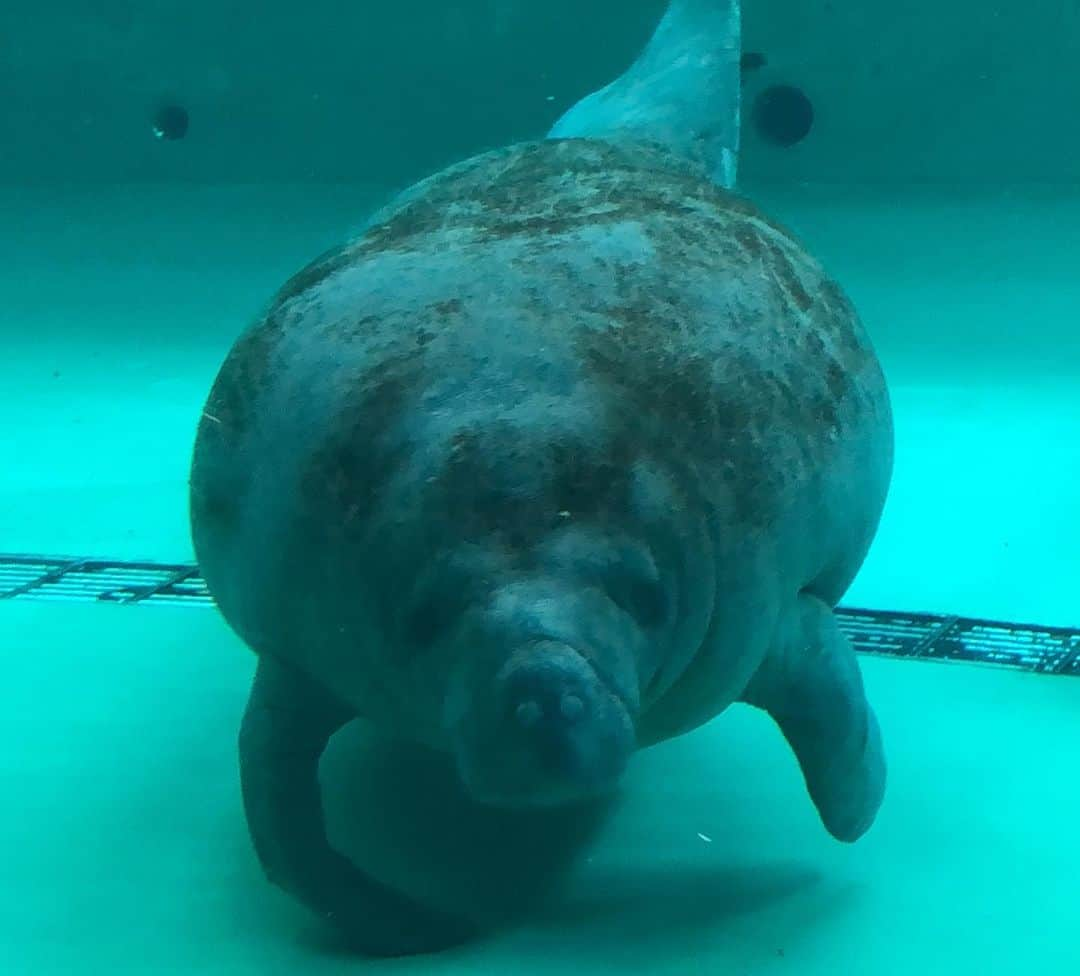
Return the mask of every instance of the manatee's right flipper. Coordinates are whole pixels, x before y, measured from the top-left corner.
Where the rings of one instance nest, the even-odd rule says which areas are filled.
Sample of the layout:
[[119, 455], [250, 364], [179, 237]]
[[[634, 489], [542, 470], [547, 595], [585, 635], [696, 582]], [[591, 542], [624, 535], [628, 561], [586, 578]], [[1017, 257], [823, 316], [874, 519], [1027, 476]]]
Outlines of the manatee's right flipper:
[[766, 710], [776, 722], [795, 753], [811, 797], [827, 830], [836, 838], [849, 843], [859, 838], [873, 823], [883, 798], [886, 780], [886, 765], [878, 722], [867, 701], [854, 649], [837, 625], [832, 609], [814, 596], [802, 594], [777, 645], [756, 675], [742, 700]]
[[741, 42], [740, 0], [670, 0], [668, 9], [644, 50], [630, 68], [614, 81], [576, 103], [555, 124], [548, 134], [549, 138], [581, 137], [614, 139], [633, 138], [662, 144], [672, 151], [703, 164], [713, 182], [730, 189], [735, 183], [739, 142], [741, 89], [740, 68]]
[[367, 876], [329, 845], [325, 832], [318, 774], [319, 759], [330, 737], [352, 717], [348, 710], [299, 672], [263, 656], [259, 664], [239, 735], [241, 782], [246, 816], [256, 853], [269, 879], [319, 914], [333, 921], [357, 951], [371, 955], [388, 956], [433, 951], [467, 940], [474, 933], [465, 921], [446, 917]]

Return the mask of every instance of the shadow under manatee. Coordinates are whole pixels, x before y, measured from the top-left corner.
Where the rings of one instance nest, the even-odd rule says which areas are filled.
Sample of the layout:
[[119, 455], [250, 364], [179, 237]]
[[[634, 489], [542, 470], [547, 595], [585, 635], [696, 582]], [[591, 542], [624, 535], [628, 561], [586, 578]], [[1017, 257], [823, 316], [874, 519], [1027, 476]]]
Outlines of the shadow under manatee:
[[[529, 916], [543, 928], [588, 930], [590, 937], [609, 931], [636, 944], [709, 930], [727, 919], [764, 910], [819, 883], [819, 872], [787, 857], [760, 864], [747, 863], [738, 816], [723, 817], [733, 827], [729, 843], [711, 845], [709, 863], [657, 860], [655, 850], [636, 857], [633, 840], [625, 857], [610, 857], [626, 824], [654, 816], [665, 803], [636, 776], [630, 776], [625, 792], [591, 806], [527, 812], [494, 809], [473, 803], [464, 792], [449, 759], [409, 743], [385, 740], [357, 721], [338, 734], [328, 748], [321, 767], [328, 833], [333, 844], [368, 872], [427, 903], [472, 917], [484, 932], [505, 929]], [[615, 820], [603, 843], [594, 846], [602, 827]]]
[[331, 843], [364, 870], [427, 903], [473, 918], [484, 929], [499, 927], [532, 910], [558, 887], [619, 799], [613, 797], [585, 806], [538, 811], [508, 811], [477, 805], [466, 795], [449, 758], [403, 741], [387, 740], [359, 721], [350, 724], [331, 740], [320, 766], [327, 830]]
[[692, 866], [681, 864], [674, 868], [639, 868], [600, 880], [589, 890], [545, 911], [545, 920], [554, 923], [587, 923], [591, 932], [615, 928], [621, 940], [646, 943], [670, 939], [674, 935], [692, 935], [733, 917], [757, 912], [816, 885], [821, 879], [818, 872], [798, 863], [773, 863], [732, 866]]

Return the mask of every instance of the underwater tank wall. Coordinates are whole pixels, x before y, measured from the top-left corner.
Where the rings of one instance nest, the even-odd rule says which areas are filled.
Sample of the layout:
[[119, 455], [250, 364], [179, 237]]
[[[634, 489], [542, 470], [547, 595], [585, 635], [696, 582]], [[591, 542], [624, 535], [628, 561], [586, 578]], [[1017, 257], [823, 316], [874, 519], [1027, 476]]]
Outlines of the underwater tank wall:
[[[662, 0], [461, 0], [436, 5], [419, 0], [391, 3], [245, 4], [171, 0], [152, 3], [63, 1], [45, 5], [6, 3], [0, 10], [0, 122], [7, 134], [0, 160], [0, 181], [356, 181], [395, 187], [472, 151], [543, 133], [566, 107], [622, 70], [649, 36], [664, 6]], [[1080, 93], [1076, 64], [1080, 6], [1060, 0], [995, 5], [966, 0], [875, 4], [854, 0], [766, 0], [744, 5], [744, 50], [748, 56], [745, 170], [757, 180], [857, 182], [1066, 182], [1080, 176], [1080, 127], [1073, 124]], [[776, 134], [798, 132], [802, 93], [812, 109], [812, 138], [777, 148]], [[756, 112], [772, 121], [754, 124], [754, 101], [774, 86], [784, 89]]]

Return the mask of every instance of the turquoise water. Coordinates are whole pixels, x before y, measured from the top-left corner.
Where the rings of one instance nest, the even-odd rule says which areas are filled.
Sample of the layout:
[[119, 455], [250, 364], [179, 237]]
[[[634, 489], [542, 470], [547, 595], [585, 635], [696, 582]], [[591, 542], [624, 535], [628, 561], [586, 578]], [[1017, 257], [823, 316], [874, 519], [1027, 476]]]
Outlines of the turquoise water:
[[[235, 775], [235, 729], [252, 667], [247, 653], [211, 610], [39, 604], [0, 605], [0, 632], [13, 662], [5, 695], [7, 804], [0, 833], [11, 838], [3, 905], [14, 972], [342, 972], [384, 965], [415, 972], [597, 971], [638, 967], [654, 972], [831, 972], [839, 965], [872, 974], [1070, 972], [1077, 959], [1071, 894], [1080, 852], [1074, 821], [1080, 794], [1080, 688], [1072, 679], [864, 658], [867, 682], [888, 740], [891, 782], [880, 822], [852, 849], [839, 846], [820, 831], [790, 756], [772, 727], [755, 713], [737, 707], [702, 731], [641, 754], [619, 812], [583, 851], [566, 896], [485, 944], [432, 960], [374, 964], [332, 954], [307, 918], [265, 885], [246, 843]], [[896, 478], [878, 539], [848, 602], [1076, 625], [1080, 400], [1076, 395], [1077, 336], [1067, 329], [1080, 292], [1063, 239], [1080, 218], [1080, 195], [998, 190], [958, 207], [932, 198], [815, 189], [759, 192], [831, 262], [874, 330], [894, 395], [898, 443]], [[199, 190], [150, 189], [10, 197], [6, 210], [37, 230], [35, 246], [9, 256], [21, 334], [4, 375], [5, 480], [0, 485], [0, 534], [9, 550], [179, 560], [191, 558], [184, 505], [191, 425], [234, 326], [294, 267], [347, 230], [356, 190], [208, 188]], [[339, 830], [388, 872], [459, 903], [472, 890], [481, 910], [528, 889], [486, 847], [484, 831], [464, 820], [437, 818], [411, 790], [386, 809], [359, 790], [354, 771]], [[574, 831], [551, 829], [542, 851], [574, 850]], [[504, 827], [491, 833], [512, 850], [517, 836]]]
[[[1074, 323], [1080, 288], [1073, 257], [1080, 232], [1080, 191], [1067, 187], [933, 188], [753, 187], [743, 189], [798, 232], [847, 288], [872, 333], [896, 402], [897, 462], [890, 498], [876, 545], [848, 597], [856, 605], [922, 609], [1059, 625], [1077, 624], [1073, 556], [1080, 542], [1075, 483], [1080, 466], [1080, 400], [1074, 390], [1080, 362], [1080, 332]], [[9, 274], [8, 305], [13, 320], [23, 324], [8, 345], [20, 366], [4, 373], [7, 476], [0, 484], [0, 533], [7, 551], [83, 553], [173, 561], [191, 558], [185, 487], [194, 426], [211, 380], [234, 338], [287, 276], [359, 225], [377, 195], [363, 186], [137, 187], [76, 190], [8, 189], [2, 202], [12, 231], [0, 245]]]
[[[1080, 972], [1074, 884], [1080, 865], [1080, 681], [1003, 670], [863, 657], [864, 676], [887, 741], [891, 783], [878, 823], [857, 845], [840, 846], [822, 831], [789, 750], [763, 715], [735, 706], [705, 728], [637, 756], [621, 799], [607, 818], [515, 818], [472, 810], [439, 768], [404, 747], [385, 752], [353, 725], [334, 740], [324, 763], [329, 834], [340, 848], [409, 891], [485, 918], [517, 913], [482, 942], [429, 958], [376, 962], [342, 954], [317, 923], [264, 882], [246, 835], [236, 776], [236, 728], [250, 682], [252, 657], [211, 609], [38, 603], [0, 602], [0, 648], [6, 650], [0, 836], [7, 840], [0, 905], [0, 968], [13, 973], [337, 973], [387, 969], [422, 973], [549, 972], [971, 974]], [[874, 339], [892, 390], [897, 432], [896, 474], [877, 540], [845, 603], [1080, 627], [1080, 327], [1080, 185], [1065, 181], [1058, 157], [1017, 177], [915, 185], [883, 177], [888, 165], [871, 149], [876, 178], [855, 187], [812, 165], [836, 149], [843, 106], [821, 95], [819, 122], [784, 179], [785, 156], [751, 144], [739, 189], [797, 232], [849, 292]], [[48, 181], [11, 173], [0, 188], [3, 364], [0, 378], [0, 551], [190, 561], [186, 492], [190, 446], [208, 386], [236, 334], [288, 275], [355, 229], [413, 159], [358, 163], [352, 182], [257, 180], [216, 179], [203, 144], [197, 179], [79, 181], [76, 159], [93, 141], [78, 137], [69, 170]], [[470, 5], [440, 28], [447, 72], [484, 39], [467, 28], [501, 10], [497, 37], [535, 29], [523, 4]], [[841, 34], [807, 35], [804, 57], [781, 30], [788, 74], [826, 93], [837, 63], [821, 53], [831, 41], [854, 57]], [[938, 111], [926, 113], [939, 134], [910, 151], [955, 176], [963, 151]], [[95, 37], [154, 36], [151, 14], [112, 11]], [[559, 50], [579, 85], [600, 83], [581, 37]], [[632, 51], [663, 4], [637, 4], [619, 50]], [[252, 37], [214, 48], [226, 74], [252, 58]], [[1006, 79], [1016, 50], [988, 33], [986, 59]], [[574, 96], [548, 80], [519, 82], [529, 99]], [[989, 88], [983, 109], [1007, 118], [1016, 92]], [[760, 8], [747, 15], [763, 48], [770, 36]], [[467, 151], [487, 145], [477, 107]], [[968, 35], [951, 49], [967, 65], [978, 55]], [[964, 23], [955, 10], [938, 21], [936, 44], [949, 48], [943, 25]], [[341, 114], [313, 112], [313, 127], [338, 124]], [[491, 141], [506, 134], [503, 116], [489, 117]], [[556, 894], [534, 906], [529, 899], [557, 883]], [[408, 39], [403, 25], [382, 46]], [[561, 36], [545, 18], [546, 44]], [[1047, 21], [1050, 34], [1076, 24]]]

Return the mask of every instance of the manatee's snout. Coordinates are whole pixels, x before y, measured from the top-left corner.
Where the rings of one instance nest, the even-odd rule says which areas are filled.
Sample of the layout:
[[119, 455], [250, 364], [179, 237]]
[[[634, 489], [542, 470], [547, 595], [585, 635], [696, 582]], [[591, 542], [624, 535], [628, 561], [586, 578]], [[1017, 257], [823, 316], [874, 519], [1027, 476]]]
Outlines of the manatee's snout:
[[498, 692], [504, 699], [504, 710], [515, 726], [514, 734], [535, 735], [539, 746], [564, 734], [571, 726], [588, 720], [594, 709], [595, 694], [590, 682], [583, 680], [577, 669], [564, 668], [545, 661], [534, 665], [515, 668], [504, 679]]
[[468, 720], [460, 727], [457, 744], [458, 764], [467, 788], [477, 801], [503, 806], [547, 806], [584, 800], [613, 790], [622, 774], [636, 743], [633, 719], [627, 706], [582, 653], [555, 641], [539, 641], [515, 652], [495, 674], [488, 692], [473, 703]]

